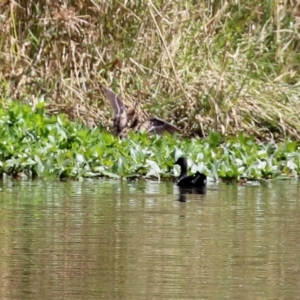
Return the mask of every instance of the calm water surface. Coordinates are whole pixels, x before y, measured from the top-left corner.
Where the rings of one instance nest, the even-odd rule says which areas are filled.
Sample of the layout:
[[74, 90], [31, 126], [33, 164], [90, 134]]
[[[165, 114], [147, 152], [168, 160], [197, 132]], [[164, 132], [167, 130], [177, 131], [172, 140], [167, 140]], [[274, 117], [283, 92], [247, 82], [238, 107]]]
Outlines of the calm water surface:
[[98, 180], [81, 182], [36, 182], [3, 180], [0, 185], [0, 299], [192, 299], [300, 299], [300, 184], [296, 181], [276, 181], [264, 186], [249, 187], [245, 186], [209, 185], [206, 195], [186, 195], [186, 202], [180, 202], [177, 187], [171, 183], [143, 182], [134, 183]]

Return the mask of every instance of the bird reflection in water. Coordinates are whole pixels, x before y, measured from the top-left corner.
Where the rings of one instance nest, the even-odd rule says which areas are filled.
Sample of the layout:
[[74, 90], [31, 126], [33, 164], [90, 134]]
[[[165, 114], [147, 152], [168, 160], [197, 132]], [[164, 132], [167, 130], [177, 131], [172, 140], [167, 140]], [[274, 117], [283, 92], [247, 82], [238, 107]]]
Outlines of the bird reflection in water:
[[178, 201], [181, 202], [187, 202], [187, 195], [190, 194], [198, 194], [205, 195], [206, 193], [206, 185], [205, 187], [201, 187], [187, 188], [179, 187], [179, 196]]

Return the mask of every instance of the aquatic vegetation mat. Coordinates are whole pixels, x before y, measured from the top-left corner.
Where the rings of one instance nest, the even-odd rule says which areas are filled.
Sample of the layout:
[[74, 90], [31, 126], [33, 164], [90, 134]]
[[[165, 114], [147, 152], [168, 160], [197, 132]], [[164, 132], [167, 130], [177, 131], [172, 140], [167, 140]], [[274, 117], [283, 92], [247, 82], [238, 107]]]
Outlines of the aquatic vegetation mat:
[[35, 108], [13, 102], [0, 107], [0, 173], [17, 177], [21, 174], [31, 177], [48, 177], [81, 179], [86, 177], [137, 178], [150, 178], [170, 180], [179, 173], [173, 165], [176, 159], [183, 155], [188, 157], [189, 167], [192, 173], [199, 171], [214, 179], [235, 180], [245, 179], [261, 180], [281, 177], [297, 176], [300, 172], [300, 152], [298, 142], [288, 140], [279, 144], [258, 142], [253, 138], [246, 137], [240, 134], [233, 138], [225, 138], [218, 133], [210, 133], [205, 139], [193, 138], [186, 138], [174, 135], [156, 136], [150, 136], [140, 133], [131, 133], [127, 138], [121, 139], [101, 128], [91, 129], [80, 123], [73, 123], [66, 116], [61, 114], [56, 116], [48, 114], [44, 103], [37, 104]]

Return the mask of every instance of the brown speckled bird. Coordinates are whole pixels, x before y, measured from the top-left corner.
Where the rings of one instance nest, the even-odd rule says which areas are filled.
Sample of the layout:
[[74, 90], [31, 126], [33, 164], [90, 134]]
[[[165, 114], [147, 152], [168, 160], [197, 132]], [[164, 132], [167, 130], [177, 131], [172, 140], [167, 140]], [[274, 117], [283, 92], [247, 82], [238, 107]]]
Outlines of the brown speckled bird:
[[[127, 111], [125, 106], [122, 100], [112, 91], [106, 87], [102, 87], [102, 91], [108, 100], [114, 111], [113, 125], [114, 125], [115, 132], [118, 136], [122, 137], [126, 136], [128, 129], [138, 130], [145, 131], [149, 134], [158, 134], [160, 135], [166, 132], [171, 134], [176, 132], [180, 134], [180, 130], [175, 126], [159, 118], [155, 117], [151, 117], [142, 123], [140, 123], [139, 117], [136, 113], [135, 109], [131, 109]], [[128, 125], [129, 120], [130, 124]]]

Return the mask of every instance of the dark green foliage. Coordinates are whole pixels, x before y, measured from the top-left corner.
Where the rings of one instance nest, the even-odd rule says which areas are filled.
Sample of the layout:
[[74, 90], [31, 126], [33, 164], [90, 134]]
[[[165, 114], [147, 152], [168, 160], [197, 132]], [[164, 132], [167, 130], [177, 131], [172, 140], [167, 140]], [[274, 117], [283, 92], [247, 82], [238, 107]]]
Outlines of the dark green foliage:
[[192, 173], [200, 171], [215, 179], [221, 178], [232, 181], [240, 178], [255, 179], [265, 179], [272, 178], [282, 175], [296, 175], [300, 173], [300, 153], [297, 142], [287, 141], [278, 145], [257, 143], [253, 138], [246, 137], [241, 134], [234, 138], [224, 139], [219, 133], [212, 133], [205, 139], [186, 139], [171, 135], [149, 137], [143, 133], [132, 134], [127, 138], [122, 140], [104, 131], [89, 129], [78, 123], [72, 123], [63, 115], [49, 117], [44, 110], [44, 106], [41, 102], [34, 110], [29, 106], [11, 103], [7, 108], [0, 108], [0, 172], [14, 175], [21, 172], [30, 177], [52, 177], [80, 179], [86, 177], [138, 178], [142, 177], [164, 179], [173, 178], [179, 171], [173, 167], [175, 159], [182, 155], [188, 156]]

